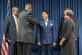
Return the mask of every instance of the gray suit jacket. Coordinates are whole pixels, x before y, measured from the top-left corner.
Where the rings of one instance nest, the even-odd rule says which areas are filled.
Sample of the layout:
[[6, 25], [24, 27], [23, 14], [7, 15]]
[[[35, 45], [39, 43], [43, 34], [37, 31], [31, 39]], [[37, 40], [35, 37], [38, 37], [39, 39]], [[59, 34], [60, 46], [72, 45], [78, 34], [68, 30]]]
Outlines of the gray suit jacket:
[[33, 17], [32, 13], [28, 12], [27, 10], [23, 10], [19, 15], [19, 23], [20, 21], [18, 32], [17, 41], [20, 42], [33, 43], [34, 43], [34, 24], [39, 25], [39, 21]]

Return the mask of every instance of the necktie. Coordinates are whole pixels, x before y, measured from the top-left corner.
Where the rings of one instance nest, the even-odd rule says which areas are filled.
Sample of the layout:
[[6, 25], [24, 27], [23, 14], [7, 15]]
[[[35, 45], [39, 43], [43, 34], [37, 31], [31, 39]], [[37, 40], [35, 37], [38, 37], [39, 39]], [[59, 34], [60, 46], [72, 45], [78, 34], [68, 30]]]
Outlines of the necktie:
[[45, 21], [45, 25], [47, 26], [47, 21]]
[[18, 33], [19, 22], [19, 19], [17, 17], [16, 20], [16, 27]]

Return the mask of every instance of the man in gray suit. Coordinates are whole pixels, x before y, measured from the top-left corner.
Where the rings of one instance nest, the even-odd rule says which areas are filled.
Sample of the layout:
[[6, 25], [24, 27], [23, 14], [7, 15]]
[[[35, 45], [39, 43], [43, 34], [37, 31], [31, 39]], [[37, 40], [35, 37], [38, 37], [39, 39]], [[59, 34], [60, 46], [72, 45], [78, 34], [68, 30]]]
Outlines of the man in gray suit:
[[17, 55], [31, 55], [31, 51], [32, 45], [34, 42], [34, 24], [39, 25], [39, 21], [33, 17], [32, 12], [32, 5], [29, 3], [28, 2], [25, 6], [25, 8], [19, 15], [19, 26], [18, 31], [17, 44]]

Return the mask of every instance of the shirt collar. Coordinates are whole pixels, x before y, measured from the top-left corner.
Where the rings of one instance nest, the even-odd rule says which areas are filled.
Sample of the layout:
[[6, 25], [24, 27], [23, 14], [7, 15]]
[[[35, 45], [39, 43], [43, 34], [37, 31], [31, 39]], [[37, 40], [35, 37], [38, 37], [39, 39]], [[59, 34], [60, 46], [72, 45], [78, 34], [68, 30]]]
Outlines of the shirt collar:
[[43, 20], [46, 22], [48, 22], [48, 19], [45, 19], [47, 20]]
[[12, 14], [14, 18], [18, 18], [13, 14]]

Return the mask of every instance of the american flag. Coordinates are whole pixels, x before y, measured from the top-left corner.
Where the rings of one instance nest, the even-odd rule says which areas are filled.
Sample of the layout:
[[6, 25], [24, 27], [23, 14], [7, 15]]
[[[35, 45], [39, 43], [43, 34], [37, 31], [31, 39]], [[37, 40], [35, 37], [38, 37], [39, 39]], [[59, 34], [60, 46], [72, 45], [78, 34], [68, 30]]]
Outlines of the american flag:
[[[2, 55], [8, 55], [8, 45], [5, 41], [5, 35], [3, 34], [2, 47]], [[7, 11], [6, 15], [9, 16], [11, 13], [11, 7], [10, 0], [6, 0], [8, 1], [7, 4]]]
[[7, 14], [5, 15], [9, 16], [11, 13], [11, 7], [10, 0], [8, 0], [7, 5]]

